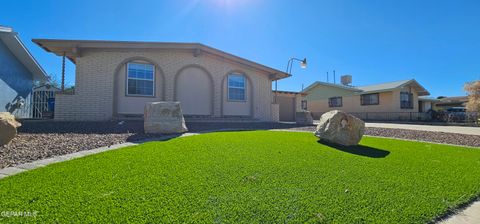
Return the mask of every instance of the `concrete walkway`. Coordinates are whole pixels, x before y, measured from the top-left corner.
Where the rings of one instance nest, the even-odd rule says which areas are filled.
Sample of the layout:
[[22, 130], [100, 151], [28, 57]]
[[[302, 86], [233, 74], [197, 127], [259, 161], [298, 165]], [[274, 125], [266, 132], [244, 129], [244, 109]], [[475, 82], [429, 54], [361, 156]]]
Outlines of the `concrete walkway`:
[[454, 133], [472, 135], [480, 135], [480, 127], [473, 127], [455, 126], [451, 126], [431, 125], [427, 125], [407, 124], [385, 123], [365, 123], [366, 127], [388, 128], [412, 130], [427, 131], [439, 132]]
[[464, 210], [440, 222], [442, 224], [476, 224], [480, 223], [480, 201], [477, 201], [468, 207]]

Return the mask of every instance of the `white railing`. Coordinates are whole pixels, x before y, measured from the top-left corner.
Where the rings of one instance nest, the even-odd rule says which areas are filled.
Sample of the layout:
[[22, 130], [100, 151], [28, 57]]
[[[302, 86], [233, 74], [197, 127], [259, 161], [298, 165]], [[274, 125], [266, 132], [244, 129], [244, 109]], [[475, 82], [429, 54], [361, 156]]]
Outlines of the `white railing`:
[[46, 114], [51, 115], [53, 111], [51, 111], [48, 105], [48, 100], [51, 98], [55, 98], [55, 90], [35, 90], [33, 91], [32, 102], [32, 109], [33, 109], [32, 113], [32, 117], [35, 118], [46, 118]]

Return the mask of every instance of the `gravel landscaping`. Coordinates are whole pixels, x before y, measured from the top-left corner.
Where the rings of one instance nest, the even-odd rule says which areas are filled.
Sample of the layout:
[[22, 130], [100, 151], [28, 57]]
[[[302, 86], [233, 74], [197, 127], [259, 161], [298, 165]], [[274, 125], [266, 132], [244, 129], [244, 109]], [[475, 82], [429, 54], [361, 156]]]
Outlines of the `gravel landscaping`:
[[480, 147], [480, 135], [471, 135], [452, 133], [439, 132], [421, 131], [400, 129], [382, 128], [375, 128], [371, 127], [366, 129], [366, 135], [386, 137], [415, 140], [431, 142], [449, 144], [468, 146], [476, 147]]
[[[133, 142], [158, 137], [154, 135], [147, 135], [143, 134], [143, 121], [128, 121], [120, 123], [116, 122], [63, 122], [41, 121], [23, 121], [22, 127], [20, 127], [18, 136], [7, 146], [0, 146], [0, 168], [6, 167], [65, 154], [126, 142]], [[450, 144], [480, 147], [480, 136], [447, 133], [409, 130], [378, 128], [366, 128], [367, 135], [409, 139]], [[295, 124], [279, 123], [222, 123], [218, 122], [204, 123], [187, 123], [190, 132], [200, 132], [224, 129], [249, 129], [253, 130], [276, 129], [283, 129], [313, 132], [316, 126], [300, 126]]]

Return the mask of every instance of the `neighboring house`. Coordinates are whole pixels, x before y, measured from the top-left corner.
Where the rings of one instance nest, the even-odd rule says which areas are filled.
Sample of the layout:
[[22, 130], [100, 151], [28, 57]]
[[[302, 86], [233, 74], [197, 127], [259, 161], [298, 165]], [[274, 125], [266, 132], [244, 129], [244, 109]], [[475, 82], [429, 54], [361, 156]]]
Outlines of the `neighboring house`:
[[36, 81], [45, 81], [48, 77], [42, 68], [29, 52], [16, 33], [12, 28], [0, 26], [0, 112], [9, 112], [13, 114], [18, 118], [28, 118], [32, 117], [32, 105], [31, 103], [33, 86]]
[[429, 92], [415, 80], [407, 80], [364, 86], [356, 87], [340, 84], [335, 84], [316, 81], [306, 88], [303, 92], [307, 94], [305, 98], [307, 102], [307, 110], [311, 111], [314, 118], [316, 119], [325, 112], [336, 109], [351, 113], [367, 115], [367, 119], [395, 119], [395, 116], [400, 116], [406, 112], [418, 112], [426, 110], [425, 106], [419, 107], [419, 96], [424, 96], [429, 95]]
[[306, 108], [306, 102], [304, 99], [305, 93], [286, 91], [273, 91], [273, 95], [274, 99], [273, 102], [275, 102], [275, 97], [279, 108], [279, 120], [282, 121], [290, 121], [288, 122], [296, 121], [296, 112], [299, 112]]
[[47, 51], [60, 56], [64, 55], [76, 65], [75, 84], [75, 91], [73, 95], [57, 94], [55, 105], [55, 120], [101, 120], [120, 119], [128, 117], [139, 117], [143, 115], [145, 103], [157, 101], [179, 101], [186, 117], [194, 117], [200, 119], [207, 119], [227, 117], [252, 119], [262, 121], [278, 121], [278, 105], [272, 104], [272, 81], [288, 77], [286, 73], [239, 57], [198, 43], [129, 42], [123, 41], [56, 40], [52, 39], [34, 39], [33, 41]]
[[439, 97], [437, 102], [434, 104], [434, 108], [437, 110], [445, 110], [454, 107], [466, 107], [466, 105], [468, 101], [468, 96], [458, 96], [454, 97]]

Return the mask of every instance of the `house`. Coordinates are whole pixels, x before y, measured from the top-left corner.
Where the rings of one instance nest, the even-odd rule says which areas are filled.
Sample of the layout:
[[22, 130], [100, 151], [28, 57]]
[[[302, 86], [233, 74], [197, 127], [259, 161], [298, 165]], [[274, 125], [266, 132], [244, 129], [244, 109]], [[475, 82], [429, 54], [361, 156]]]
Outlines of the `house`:
[[466, 107], [466, 105], [468, 101], [468, 96], [457, 96], [453, 97], [439, 97], [437, 101], [434, 105], [435, 109], [440, 110], [445, 110], [454, 107]]
[[431, 107], [431, 102], [427, 99], [423, 99], [418, 97], [430, 95], [428, 91], [414, 79], [398, 81], [372, 85], [356, 87], [344, 84], [335, 84], [317, 81], [310, 85], [303, 91], [306, 95], [305, 98], [307, 102], [307, 109], [312, 112], [312, 116], [316, 119], [325, 112], [336, 109], [355, 114], [364, 119], [380, 119], [378, 120], [402, 118], [400, 116], [412, 116], [412, 112], [422, 112]]
[[36, 39], [32, 41], [47, 51], [60, 56], [65, 56], [75, 64], [75, 94], [57, 94], [55, 105], [55, 120], [101, 120], [122, 119], [132, 117], [139, 117], [143, 115], [145, 103], [159, 101], [179, 101], [186, 118], [191, 118], [208, 120], [218, 118], [238, 118], [262, 121], [278, 121], [278, 105], [272, 103], [272, 81], [288, 77], [287, 73], [242, 58], [199, 43], [132, 42], [126, 41], [59, 40], [55, 39]]
[[306, 94], [301, 92], [283, 91], [273, 91], [273, 95], [274, 99], [273, 102], [277, 101], [276, 102], [279, 106], [279, 120], [284, 121], [291, 122], [296, 121], [296, 113], [302, 111], [306, 108], [306, 101], [303, 99]]
[[22, 42], [16, 32], [15, 33], [11, 27], [0, 26], [0, 112], [10, 112], [18, 118], [28, 118], [32, 117], [32, 90], [35, 82], [48, 80], [45, 72], [39, 64], [34, 58]]

